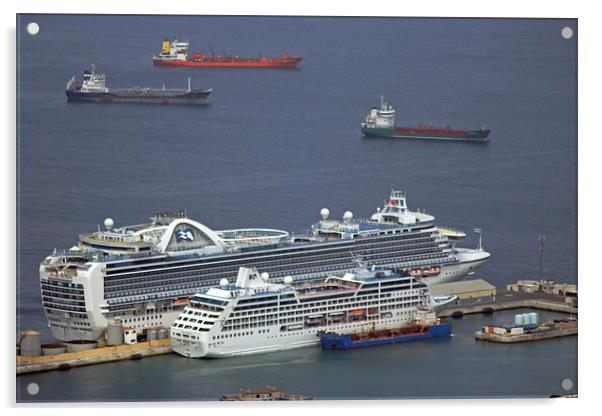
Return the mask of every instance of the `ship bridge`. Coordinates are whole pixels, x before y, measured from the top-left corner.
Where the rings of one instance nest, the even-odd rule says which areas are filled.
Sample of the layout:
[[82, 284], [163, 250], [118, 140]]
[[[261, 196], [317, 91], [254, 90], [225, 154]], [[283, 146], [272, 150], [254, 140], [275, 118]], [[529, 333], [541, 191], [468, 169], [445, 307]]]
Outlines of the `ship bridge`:
[[359, 236], [397, 232], [402, 229], [431, 226], [434, 220], [434, 216], [422, 212], [409, 210], [406, 203], [406, 195], [403, 191], [392, 190], [389, 198], [385, 199], [383, 208], [378, 207], [376, 212], [368, 219], [354, 219], [352, 211], [345, 212], [343, 216], [343, 221], [329, 219], [330, 212], [327, 208], [321, 209], [322, 220], [312, 225], [313, 235], [330, 239], [343, 238], [355, 238]]

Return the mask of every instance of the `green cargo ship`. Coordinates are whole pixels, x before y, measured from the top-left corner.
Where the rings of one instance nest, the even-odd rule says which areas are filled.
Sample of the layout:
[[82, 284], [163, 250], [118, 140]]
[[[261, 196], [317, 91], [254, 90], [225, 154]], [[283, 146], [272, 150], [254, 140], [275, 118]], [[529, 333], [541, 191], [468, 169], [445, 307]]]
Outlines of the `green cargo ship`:
[[457, 141], [487, 143], [490, 130], [481, 128], [473, 130], [457, 129], [453, 129], [449, 127], [437, 127], [421, 125], [416, 127], [403, 127], [395, 125], [395, 111], [392, 106], [385, 102], [381, 95], [381, 106], [372, 108], [365, 120], [361, 125], [361, 131], [364, 137], [370, 137], [400, 138]]

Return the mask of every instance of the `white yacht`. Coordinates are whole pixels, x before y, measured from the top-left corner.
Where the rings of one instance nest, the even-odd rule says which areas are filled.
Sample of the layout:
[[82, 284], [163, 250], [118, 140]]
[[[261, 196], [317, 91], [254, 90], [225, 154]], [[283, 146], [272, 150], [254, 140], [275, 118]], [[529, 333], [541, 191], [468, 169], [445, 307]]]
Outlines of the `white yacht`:
[[221, 279], [235, 275], [241, 266], [254, 267], [270, 274], [272, 282], [279, 283], [288, 275], [297, 281], [321, 278], [355, 269], [354, 257], [361, 256], [367, 263], [379, 266], [406, 269], [427, 284], [461, 279], [491, 256], [480, 245], [475, 249], [456, 248], [456, 242], [466, 236], [460, 231], [434, 226], [434, 216], [407, 209], [405, 193], [393, 190], [382, 206], [369, 219], [356, 219], [350, 211], [344, 213], [342, 220], [332, 219], [327, 208], [321, 210], [321, 218], [308, 232], [291, 234], [285, 231], [266, 228], [246, 228], [216, 231], [190, 218], [183, 212], [156, 214], [150, 223], [115, 227], [113, 219], [107, 218], [102, 229], [80, 235], [78, 243], [66, 250], [56, 250], [42, 261], [39, 271], [43, 306], [54, 337], [62, 341], [101, 338], [109, 320], [117, 320], [141, 334], [150, 327], [170, 327], [194, 294], [205, 288], [218, 285]]

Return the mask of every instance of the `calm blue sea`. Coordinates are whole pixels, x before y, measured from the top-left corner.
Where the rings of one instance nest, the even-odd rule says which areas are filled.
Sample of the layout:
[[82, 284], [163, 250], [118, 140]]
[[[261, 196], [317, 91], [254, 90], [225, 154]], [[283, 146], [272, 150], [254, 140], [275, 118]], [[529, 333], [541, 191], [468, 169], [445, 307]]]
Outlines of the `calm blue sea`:
[[[335, 217], [349, 209], [362, 218], [372, 213], [393, 188], [406, 190], [410, 207], [436, 215], [438, 223], [467, 231], [466, 247], [477, 245], [472, 229], [479, 227], [492, 258], [476, 274], [500, 287], [521, 277], [538, 277], [538, 234], [546, 235], [545, 266], [548, 276], [558, 281], [577, 282], [577, 100], [577, 38], [563, 39], [560, 29], [569, 25], [577, 32], [577, 20], [149, 16], [21, 15], [18, 19], [18, 144], [17, 331], [36, 327], [48, 338], [38, 284], [38, 264], [54, 248], [71, 247], [81, 232], [93, 230], [109, 216], [119, 225], [143, 222], [158, 211], [186, 208], [190, 216], [213, 228], [264, 227], [301, 231], [318, 219], [320, 209], [327, 206]], [[559, 392], [562, 378], [576, 378], [576, 338], [510, 347], [475, 343], [470, 334], [490, 318], [474, 317], [454, 322], [456, 336], [449, 341], [338, 354], [311, 349], [251, 358], [190, 361], [172, 356], [18, 378], [18, 400], [158, 400], [209, 399], [246, 387], [269, 384], [322, 398], [514, 396], [547, 396]], [[214, 88], [209, 107], [74, 104], [65, 102], [65, 82], [93, 64], [107, 75], [108, 86], [184, 87], [189, 76], [194, 86]], [[254, 56], [279, 54], [283, 49], [305, 57], [299, 70], [249, 69], [155, 68], [151, 59], [164, 37], [188, 38], [193, 49]], [[489, 145], [385, 139], [362, 139], [358, 125], [383, 94], [396, 109], [398, 125], [430, 124], [466, 128], [492, 128]], [[34, 380], [42, 387], [39, 395], [26, 398], [24, 386]], [[31, 37], [24, 30], [31, 20], [41, 25], [39, 34]]]

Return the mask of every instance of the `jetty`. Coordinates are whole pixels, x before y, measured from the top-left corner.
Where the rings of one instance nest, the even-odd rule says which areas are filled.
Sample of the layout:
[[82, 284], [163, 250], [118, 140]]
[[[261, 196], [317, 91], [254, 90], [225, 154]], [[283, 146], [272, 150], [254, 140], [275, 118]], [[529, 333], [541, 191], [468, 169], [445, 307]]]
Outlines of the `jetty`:
[[578, 330], [576, 326], [572, 328], [553, 328], [546, 330], [538, 330], [531, 332], [518, 335], [506, 335], [494, 333], [485, 333], [481, 331], [475, 331], [475, 339], [486, 341], [504, 343], [515, 343], [533, 341], [555, 338], [569, 336], [578, 335]]
[[457, 300], [446, 305], [438, 312], [438, 317], [459, 317], [470, 314], [485, 313], [523, 308], [559, 312], [574, 315], [578, 314], [576, 295], [569, 295], [561, 292], [535, 291], [498, 290], [494, 286], [482, 279], [475, 279], [462, 281], [432, 285], [431, 290], [434, 296], [443, 295], [457, 295]]
[[102, 347], [73, 352], [51, 355], [29, 356], [17, 355], [16, 360], [16, 375], [55, 370], [68, 370], [74, 367], [111, 362], [127, 360], [138, 360], [147, 357], [171, 353], [171, 339], [160, 339], [132, 344], [126, 344]]

